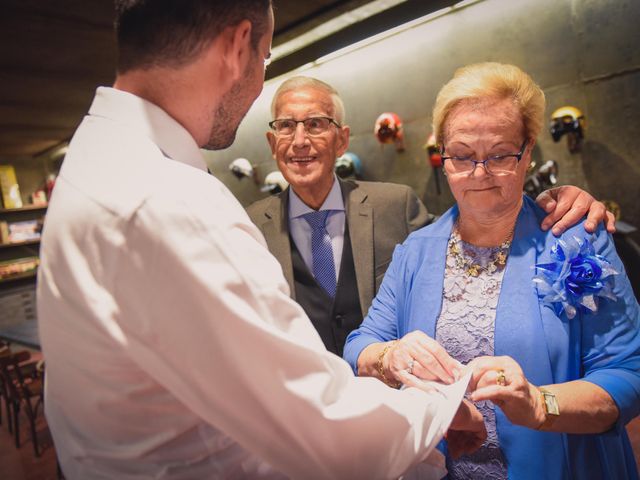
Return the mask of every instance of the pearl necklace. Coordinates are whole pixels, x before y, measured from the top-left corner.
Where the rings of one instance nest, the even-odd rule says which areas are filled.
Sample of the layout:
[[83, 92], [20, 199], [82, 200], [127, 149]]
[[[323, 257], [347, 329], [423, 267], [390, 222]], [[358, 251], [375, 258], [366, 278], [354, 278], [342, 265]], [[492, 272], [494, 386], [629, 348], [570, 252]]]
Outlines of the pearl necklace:
[[456, 267], [463, 271], [468, 275], [473, 277], [477, 277], [483, 272], [493, 273], [496, 271], [505, 267], [511, 244], [514, 230], [512, 229], [506, 238], [492, 254], [489, 262], [485, 266], [476, 263], [474, 259], [468, 257], [464, 254], [460, 236], [458, 222], [456, 222], [449, 241], [448, 248], [449, 253], [455, 260]]

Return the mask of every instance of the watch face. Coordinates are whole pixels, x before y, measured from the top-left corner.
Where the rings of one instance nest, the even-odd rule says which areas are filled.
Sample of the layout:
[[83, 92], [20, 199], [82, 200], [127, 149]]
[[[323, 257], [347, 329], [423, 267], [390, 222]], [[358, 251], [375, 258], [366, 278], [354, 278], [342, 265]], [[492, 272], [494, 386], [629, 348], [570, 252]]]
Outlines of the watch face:
[[555, 395], [543, 391], [543, 396], [545, 404], [545, 408], [548, 415], [554, 415], [558, 416], [560, 414], [559, 409]]

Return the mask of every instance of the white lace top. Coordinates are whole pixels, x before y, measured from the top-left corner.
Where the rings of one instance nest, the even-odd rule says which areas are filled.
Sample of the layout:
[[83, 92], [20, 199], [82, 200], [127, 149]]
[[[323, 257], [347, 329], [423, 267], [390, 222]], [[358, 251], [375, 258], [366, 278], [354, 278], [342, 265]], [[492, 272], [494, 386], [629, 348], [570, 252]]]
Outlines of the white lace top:
[[[450, 253], [447, 257], [445, 272], [442, 309], [436, 325], [436, 339], [448, 352], [451, 356], [464, 364], [479, 356], [494, 355], [494, 330], [497, 305], [505, 268], [482, 270], [477, 277], [470, 276], [461, 268], [456, 265], [455, 259]], [[497, 438], [495, 412], [492, 402], [477, 402], [477, 407], [484, 416], [488, 434], [488, 438], [481, 448], [472, 455], [464, 456], [456, 460], [447, 456], [447, 467], [450, 479], [507, 479], [506, 463]], [[487, 265], [500, 247], [476, 247], [460, 240], [458, 233], [454, 230], [452, 237], [464, 255], [483, 267]]]

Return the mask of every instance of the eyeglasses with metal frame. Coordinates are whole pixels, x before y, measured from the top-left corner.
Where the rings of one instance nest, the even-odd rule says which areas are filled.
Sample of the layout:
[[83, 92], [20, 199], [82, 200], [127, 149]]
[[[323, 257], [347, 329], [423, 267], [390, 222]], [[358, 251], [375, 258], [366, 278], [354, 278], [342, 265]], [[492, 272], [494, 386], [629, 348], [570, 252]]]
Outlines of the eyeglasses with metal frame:
[[319, 117], [310, 117], [302, 120], [286, 119], [275, 119], [268, 124], [271, 129], [279, 136], [292, 136], [295, 132], [299, 123], [303, 123], [304, 130], [308, 135], [313, 136], [321, 135], [327, 131], [332, 124], [339, 128], [342, 126], [333, 119], [334, 118], [318, 116]]
[[465, 156], [445, 156], [445, 146], [443, 145], [441, 149], [443, 166], [445, 161], [449, 159], [449, 168], [446, 168], [447, 173], [455, 175], [464, 174], [472, 174], [478, 164], [482, 164], [486, 172], [493, 175], [503, 175], [513, 173], [516, 169], [518, 164], [522, 158], [529, 142], [528, 137], [522, 144], [520, 151], [517, 153], [513, 153], [490, 155], [484, 160], [475, 160], [471, 155]]

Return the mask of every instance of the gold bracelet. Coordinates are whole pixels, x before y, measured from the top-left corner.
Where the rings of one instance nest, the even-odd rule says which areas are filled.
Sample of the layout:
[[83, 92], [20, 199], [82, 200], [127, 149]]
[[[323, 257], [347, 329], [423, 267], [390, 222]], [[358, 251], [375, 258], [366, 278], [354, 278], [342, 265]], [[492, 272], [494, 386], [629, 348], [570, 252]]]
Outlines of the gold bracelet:
[[384, 372], [383, 364], [383, 360], [389, 349], [393, 347], [398, 341], [392, 341], [385, 346], [379, 354], [377, 364], [377, 370], [381, 378], [385, 384], [394, 388], [398, 388], [399, 384], [392, 384], [390, 380], [386, 376]]

